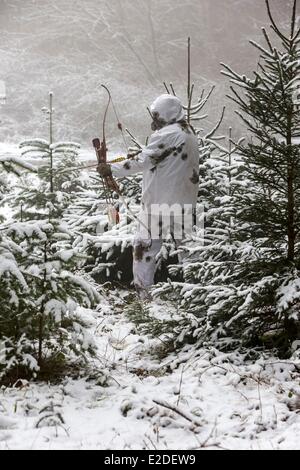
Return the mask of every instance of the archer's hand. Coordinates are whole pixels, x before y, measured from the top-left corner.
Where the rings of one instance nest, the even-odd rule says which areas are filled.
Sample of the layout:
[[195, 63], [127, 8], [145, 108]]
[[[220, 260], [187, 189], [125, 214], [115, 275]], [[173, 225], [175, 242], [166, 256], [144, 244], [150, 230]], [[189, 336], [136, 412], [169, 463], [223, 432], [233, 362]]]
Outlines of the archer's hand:
[[127, 156], [128, 159], [132, 159], [134, 158], [142, 152], [142, 149], [135, 147], [129, 147], [128, 151]]
[[111, 167], [109, 164], [105, 163], [100, 163], [97, 168], [98, 173], [103, 177], [108, 177], [112, 176], [112, 172]]

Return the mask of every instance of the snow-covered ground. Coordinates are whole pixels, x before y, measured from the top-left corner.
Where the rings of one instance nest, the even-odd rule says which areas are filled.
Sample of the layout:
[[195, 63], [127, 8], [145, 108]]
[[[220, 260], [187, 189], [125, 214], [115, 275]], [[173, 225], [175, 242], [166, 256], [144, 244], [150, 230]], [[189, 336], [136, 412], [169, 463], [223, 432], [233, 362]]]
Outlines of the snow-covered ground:
[[[82, 314], [90, 318], [92, 329], [99, 347], [98, 357], [93, 364], [90, 378], [67, 378], [59, 385], [40, 383], [24, 383], [22, 388], [2, 388], [0, 398], [0, 449], [104, 449], [108, 450], [125, 449], [129, 450], [146, 449], [154, 450], [179, 449], [300, 449], [300, 400], [296, 398], [300, 393], [300, 376], [298, 366], [290, 361], [280, 361], [275, 358], [262, 358], [255, 363], [247, 363], [242, 356], [235, 354], [227, 355], [211, 350], [195, 351], [191, 345], [177, 355], [173, 354], [161, 361], [154, 353], [161, 341], [138, 335], [135, 328], [122, 313], [122, 307], [112, 307], [104, 302], [99, 312], [82, 310]], [[166, 308], [155, 304], [151, 307], [157, 310]]]
[[[81, 310], [81, 314], [90, 320], [92, 333], [98, 346], [98, 354], [92, 365], [79, 378], [67, 377], [59, 384], [24, 382], [14, 388], [0, 388], [0, 449], [148, 449], [152, 450], [181, 449], [300, 449], [300, 361], [283, 361], [265, 356], [252, 363], [236, 353], [226, 355], [211, 349], [195, 350], [193, 346], [188, 346], [179, 353], [160, 359], [156, 353], [161, 345], [161, 339], [152, 339], [146, 336], [141, 336], [124, 315], [122, 301], [117, 305], [104, 299], [98, 311]], [[18, 147], [0, 144], [0, 154], [19, 155]], [[153, 303], [151, 307], [161, 317], [165, 316], [166, 305]], [[82, 151], [82, 160], [87, 161], [94, 158], [93, 151]]]

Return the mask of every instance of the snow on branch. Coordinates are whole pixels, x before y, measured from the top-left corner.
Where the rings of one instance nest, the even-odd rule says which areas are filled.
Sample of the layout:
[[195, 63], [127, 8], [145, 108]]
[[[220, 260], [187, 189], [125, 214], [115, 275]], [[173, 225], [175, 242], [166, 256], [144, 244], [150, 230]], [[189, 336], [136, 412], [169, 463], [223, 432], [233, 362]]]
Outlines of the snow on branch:
[[3, 278], [7, 276], [12, 276], [16, 278], [24, 289], [28, 288], [27, 287], [27, 284], [17, 264], [13, 258], [1, 255], [0, 256], [0, 278], [2, 283], [3, 281], [2, 277]]

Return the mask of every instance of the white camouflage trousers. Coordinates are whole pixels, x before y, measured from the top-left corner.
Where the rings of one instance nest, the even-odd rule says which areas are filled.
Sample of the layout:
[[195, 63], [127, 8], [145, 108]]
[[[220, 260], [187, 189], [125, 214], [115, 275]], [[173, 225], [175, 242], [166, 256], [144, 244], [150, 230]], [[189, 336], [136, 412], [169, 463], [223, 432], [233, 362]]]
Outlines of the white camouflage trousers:
[[147, 240], [137, 240], [134, 245], [133, 250], [133, 270], [134, 284], [138, 292], [146, 291], [148, 288], [154, 284], [154, 280], [155, 274], [157, 267], [157, 260], [156, 258], [162, 246], [162, 239], [155, 239], [150, 242]]
[[[184, 229], [182, 215], [174, 216], [166, 215], [151, 213], [150, 219], [148, 212], [140, 212], [139, 217], [140, 222], [133, 244], [133, 272], [134, 284], [140, 297], [146, 296], [149, 289], [154, 283], [155, 274], [158, 266], [158, 255], [162, 247], [164, 240], [171, 238], [177, 248], [186, 242], [186, 237], [187, 233]], [[190, 226], [186, 223], [185, 226], [191, 230], [193, 218], [191, 213], [187, 213]], [[183, 263], [185, 258], [184, 254], [178, 253], [179, 262]]]
[[[161, 249], [163, 243], [163, 239], [155, 239], [149, 242], [149, 239], [145, 240], [138, 239], [140, 240], [135, 241], [133, 249], [133, 272], [134, 284], [137, 291], [141, 298], [146, 298], [149, 289], [154, 283], [155, 274], [158, 266], [157, 256]], [[175, 240], [176, 246], [180, 245], [181, 240]]]

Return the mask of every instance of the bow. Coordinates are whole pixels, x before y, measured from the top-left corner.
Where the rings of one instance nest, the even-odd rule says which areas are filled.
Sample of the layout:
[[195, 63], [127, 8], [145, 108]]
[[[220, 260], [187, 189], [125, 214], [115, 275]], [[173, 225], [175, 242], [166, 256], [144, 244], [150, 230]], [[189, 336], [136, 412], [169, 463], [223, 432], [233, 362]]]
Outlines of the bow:
[[[109, 99], [106, 107], [102, 125], [102, 141], [100, 142], [99, 138], [93, 139], [93, 145], [95, 149], [97, 158], [98, 164], [107, 163], [107, 154], [106, 131], [106, 123], [107, 115], [110, 104], [112, 101], [111, 94], [109, 90], [105, 85], [100, 85], [107, 91]], [[120, 192], [119, 188], [112, 176], [103, 178], [108, 188], [117, 192], [118, 193]]]
[[[110, 222], [114, 225], [120, 223], [119, 209], [116, 208], [114, 204], [113, 192], [116, 192], [120, 197], [121, 193], [118, 185], [112, 176], [105, 177], [101, 177], [104, 190], [105, 197], [108, 208], [108, 214]], [[102, 125], [102, 141], [98, 138], [93, 139], [93, 146], [95, 150], [97, 159], [98, 165], [102, 163], [107, 163], [107, 154], [106, 131], [106, 122], [108, 110], [110, 105], [112, 101], [111, 95], [109, 89], [104, 85], [101, 86], [107, 91], [108, 95], [108, 102], [106, 107]], [[121, 129], [121, 124], [118, 124], [119, 129]]]
[[[132, 217], [135, 220], [148, 231], [150, 238], [151, 235], [148, 227], [134, 214], [125, 200], [118, 185], [112, 176], [101, 177], [103, 185], [106, 201], [108, 208], [108, 214], [109, 220], [112, 225], [117, 225], [120, 221], [119, 208], [116, 208], [114, 203], [113, 192], [116, 192], [129, 213]], [[102, 126], [102, 141], [98, 138], [93, 139], [93, 144], [96, 154], [98, 165], [102, 163], [107, 163], [107, 154], [106, 131], [106, 122], [109, 106], [112, 104], [116, 118], [118, 122], [118, 128], [122, 133], [124, 144], [127, 149], [127, 145], [122, 125], [120, 121], [109, 90], [105, 85], [101, 85], [106, 91], [108, 95], [108, 102], [105, 111]]]

